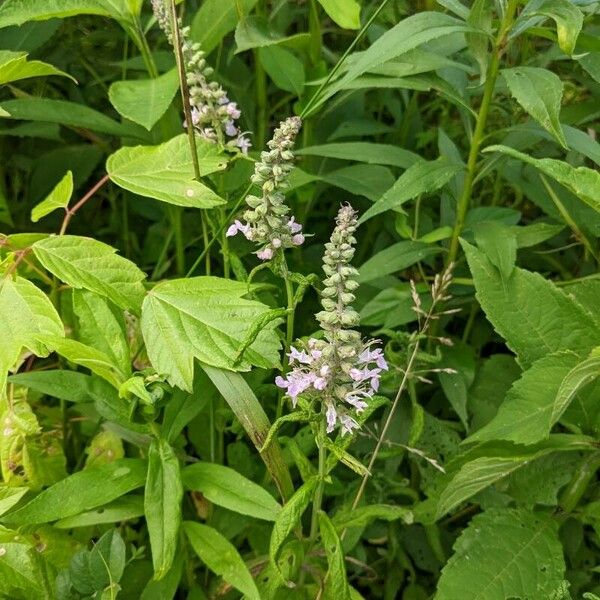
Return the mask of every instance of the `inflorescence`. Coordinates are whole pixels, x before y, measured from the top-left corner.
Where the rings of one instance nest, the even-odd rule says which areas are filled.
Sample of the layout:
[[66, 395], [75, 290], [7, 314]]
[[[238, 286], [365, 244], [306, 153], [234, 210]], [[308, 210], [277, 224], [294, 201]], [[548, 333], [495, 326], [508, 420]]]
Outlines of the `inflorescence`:
[[232, 236], [240, 232], [249, 240], [262, 246], [256, 253], [261, 260], [269, 260], [273, 258], [277, 250], [301, 245], [305, 238], [302, 232], [302, 225], [296, 222], [293, 216], [289, 217], [290, 209], [285, 202], [285, 190], [288, 185], [289, 175], [293, 168], [293, 147], [301, 126], [301, 118], [291, 117], [280, 123], [268, 145], [269, 150], [261, 152], [261, 159], [255, 166], [252, 182], [261, 186], [262, 193], [260, 197], [253, 195], [247, 196], [246, 202], [250, 208], [243, 215], [245, 223], [237, 220], [227, 229], [226, 236]]
[[[216, 82], [210, 80], [214, 70], [207, 64], [200, 45], [189, 40], [189, 27], [182, 27], [178, 23], [181, 48], [184, 59], [191, 111], [191, 118], [193, 126], [200, 136], [212, 142], [218, 142], [227, 147], [240, 149], [243, 153], [247, 153], [252, 144], [247, 136], [242, 133], [236, 122], [240, 118], [241, 114], [236, 102], [231, 102], [222, 86]], [[174, 41], [172, 22], [169, 11], [163, 0], [152, 0], [152, 7], [158, 23], [172, 45]]]
[[329, 434], [339, 425], [343, 435], [359, 427], [351, 412], [360, 413], [368, 406], [368, 401], [378, 391], [381, 371], [388, 369], [382, 350], [376, 346], [379, 340], [363, 341], [359, 332], [354, 329], [359, 323], [359, 314], [351, 307], [355, 297], [354, 293], [359, 285], [355, 278], [359, 272], [349, 264], [354, 255], [356, 240], [354, 235], [357, 225], [356, 213], [350, 205], [340, 207], [336, 221], [336, 226], [326, 247], [323, 259], [323, 270], [326, 276], [321, 301], [323, 309], [316, 316], [324, 333], [324, 339], [310, 338], [306, 344], [300, 343], [299, 348], [291, 347], [288, 355], [291, 370], [285, 377], [277, 376], [275, 385], [284, 389], [295, 407], [300, 394], [321, 400]]

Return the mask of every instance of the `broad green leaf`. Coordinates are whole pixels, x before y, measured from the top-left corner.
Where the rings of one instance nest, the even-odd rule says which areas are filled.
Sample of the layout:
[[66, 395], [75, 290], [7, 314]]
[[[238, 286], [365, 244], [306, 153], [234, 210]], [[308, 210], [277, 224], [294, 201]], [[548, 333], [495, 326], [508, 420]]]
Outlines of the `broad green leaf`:
[[151, 443], [148, 455], [148, 470], [144, 498], [144, 508], [150, 541], [155, 579], [161, 579], [167, 574], [175, 558], [181, 520], [181, 504], [183, 493], [179, 463], [173, 449], [165, 440], [155, 439]]
[[373, 505], [360, 506], [355, 509], [346, 508], [339, 511], [333, 516], [333, 523], [338, 531], [342, 531], [347, 528], [354, 527], [364, 527], [373, 521], [378, 520], [389, 521], [402, 520], [403, 523], [410, 524], [413, 522], [413, 516], [410, 509], [403, 506], [387, 504], [371, 504]]
[[46, 198], [32, 209], [31, 214], [31, 218], [32, 222], [36, 222], [45, 216], [60, 208], [66, 209], [70, 201], [73, 189], [73, 175], [71, 171], [67, 171], [64, 177], [57, 184]]
[[308, 33], [300, 33], [289, 36], [285, 36], [276, 32], [271, 28], [270, 23], [266, 18], [253, 15], [244, 17], [238, 24], [235, 31], [236, 54], [254, 48], [259, 48], [276, 45], [281, 45], [300, 48], [306, 45], [310, 37]]
[[470, 8], [467, 20], [467, 23], [476, 29], [480, 29], [480, 33], [470, 33], [465, 35], [471, 53], [479, 65], [479, 82], [481, 86], [486, 81], [488, 62], [490, 57], [489, 48], [489, 43], [492, 26], [493, 3], [489, 0], [475, 0]]
[[18, 487], [2, 484], [0, 487], [0, 516], [12, 508], [30, 489], [26, 487]]
[[484, 152], [499, 152], [511, 156], [531, 165], [563, 185], [583, 201], [595, 210], [600, 213], [600, 173], [596, 170], [585, 167], [574, 167], [564, 161], [548, 158], [538, 159], [505, 146], [495, 145], [486, 148]]
[[162, 435], [172, 444], [182, 431], [206, 406], [212, 397], [216, 395], [211, 392], [213, 391], [205, 373], [201, 370], [197, 370], [195, 376], [194, 392], [190, 394], [182, 390], [174, 389], [171, 397], [165, 409], [162, 426]]
[[346, 160], [357, 161], [372, 164], [395, 166], [406, 169], [418, 162], [422, 160], [420, 156], [408, 150], [391, 145], [368, 142], [343, 142], [312, 146], [300, 149], [295, 152], [298, 155], [305, 155], [316, 156]]
[[289, 50], [276, 46], [268, 46], [259, 49], [259, 57], [262, 65], [269, 76], [278, 88], [293, 93], [299, 97], [304, 89], [305, 77], [304, 67], [301, 61]]
[[120, 114], [130, 120], [141, 125], [150, 131], [169, 107], [179, 87], [179, 80], [177, 70], [173, 69], [156, 78], [119, 81], [112, 83], [109, 89], [109, 99], [111, 103]]
[[[269, 310], [267, 306], [259, 302], [242, 298], [249, 291], [246, 283], [212, 277], [197, 277], [188, 279], [171, 280], [159, 284], [149, 292], [143, 304], [141, 326], [149, 358], [157, 371], [166, 376], [171, 384], [191, 391], [195, 358], [209, 365], [233, 370], [238, 349], [254, 319]], [[258, 335], [256, 340], [246, 351], [237, 368], [241, 370], [249, 370], [251, 364], [265, 368], [272, 368], [279, 363], [279, 340], [274, 329], [276, 323], [272, 323]]]
[[125, 457], [122, 439], [115, 433], [109, 430], [103, 430], [94, 436], [85, 450], [87, 456], [84, 468], [89, 468], [112, 462]]
[[0, 593], [7, 598], [23, 600], [30, 598], [40, 598], [49, 597], [49, 590], [45, 589], [43, 565], [39, 560], [30, 544], [13, 541], [22, 537], [7, 530], [5, 534], [0, 538], [4, 552], [0, 564]]
[[440, 248], [416, 241], [409, 240], [399, 242], [388, 247], [369, 258], [359, 269], [359, 282], [365, 283], [402, 270], [416, 263], [440, 252]]
[[70, 286], [77, 289], [85, 289], [108, 298], [123, 309], [128, 309], [135, 313], [139, 314], [145, 291], [142, 281], [145, 277], [144, 273], [138, 269], [136, 265], [127, 259], [116, 254], [116, 250], [110, 246], [92, 238], [68, 235], [50, 237], [40, 240], [33, 245], [35, 255], [45, 268]]
[[14, 366], [22, 350], [26, 348], [38, 356], [46, 356], [53, 350], [52, 346], [48, 346], [44, 339], [48, 336], [60, 337], [64, 336], [64, 329], [59, 316], [54, 307], [46, 295], [31, 282], [18, 276], [14, 280], [9, 277], [0, 278], [0, 323], [2, 323], [2, 342], [0, 346], [0, 395], [4, 389], [8, 369]]
[[202, 368], [231, 409], [252, 441], [257, 450], [261, 451], [261, 456], [283, 499], [287, 500], [293, 493], [293, 487], [289, 471], [285, 463], [278, 443], [274, 441], [263, 451], [263, 446], [269, 434], [271, 424], [261, 404], [248, 384], [239, 373], [222, 370], [202, 364]]
[[[150, 579], [141, 592], [140, 600], [173, 600], [177, 591], [183, 573], [183, 569], [185, 561], [175, 561], [168, 573], [160, 580]], [[198, 600], [204, 600], [203, 597]]]
[[31, 525], [50, 522], [69, 517], [105, 504], [133, 490], [143, 486], [146, 479], [146, 460], [125, 458], [111, 463], [77, 472], [60, 481], [43, 491], [23, 507], [4, 516], [3, 520], [10, 523]]
[[274, 524], [270, 539], [269, 552], [270, 564], [283, 579], [283, 576], [278, 561], [281, 549], [285, 541], [295, 528], [299, 526], [302, 515], [308, 506], [312, 498], [313, 492], [317, 483], [317, 479], [313, 478], [304, 483], [284, 505], [277, 518]]
[[588, 74], [597, 82], [600, 82], [600, 52], [591, 52], [577, 58], [577, 60]]
[[564, 226], [560, 224], [556, 224], [543, 222], [539, 222], [524, 226], [513, 226], [511, 229], [512, 234], [514, 234], [518, 248], [526, 248], [537, 245], [554, 237], [564, 230]]
[[534, 363], [511, 387], [495, 418], [482, 429], [466, 440], [470, 442], [502, 439], [524, 444], [533, 444], [547, 437], [551, 429], [566, 407], [565, 402], [571, 399], [576, 389], [560, 402], [559, 395], [563, 380], [573, 371], [577, 374], [580, 363], [587, 365], [588, 361], [581, 362], [576, 355], [568, 352], [546, 355]]
[[[186, 134], [181, 134], [158, 146], [143, 146], [123, 147], [109, 157], [106, 166], [111, 179], [114, 183], [131, 192], [179, 206], [202, 208], [210, 208], [224, 203], [223, 199], [206, 185], [196, 180], [189, 146]], [[227, 160], [216, 145], [197, 137], [196, 143], [201, 176], [225, 169]]]
[[556, 74], [546, 69], [524, 66], [507, 69], [503, 69], [501, 73], [512, 95], [527, 113], [531, 115], [542, 127], [552, 134], [555, 138], [564, 148], [569, 148], [559, 119], [563, 92], [563, 83]]
[[346, 29], [359, 29], [361, 25], [360, 20], [360, 11], [361, 7], [357, 0], [318, 0], [321, 5], [329, 17], [339, 26]]
[[15, 25], [7, 27], [3, 27], [2, 38], [2, 47], [9, 50], [16, 51], [24, 51], [31, 53], [38, 49], [44, 44], [56, 33], [61, 24], [58, 18], [43, 22], [31, 22], [25, 23], [19, 26]]
[[434, 161], [420, 161], [409, 167], [383, 196], [360, 217], [359, 224], [363, 223], [374, 216], [389, 210], [398, 210], [402, 212], [401, 206], [407, 201], [420, 195], [433, 192], [441, 188], [447, 183], [458, 173], [463, 170], [463, 165], [449, 163], [447, 159], [441, 157]]
[[59, 399], [76, 403], [91, 401], [92, 398], [90, 393], [92, 378], [88, 375], [74, 371], [62, 370], [43, 370], [18, 373], [9, 377], [9, 381], [18, 385], [24, 386], [37, 392], [43, 394]]
[[586, 355], [597, 345], [600, 338], [600, 328], [582, 307], [555, 285], [538, 274], [515, 267], [510, 277], [503, 281], [499, 273], [480, 250], [463, 240], [462, 244], [474, 281], [477, 297], [488, 319], [499, 334], [506, 339], [507, 344], [516, 355], [521, 366], [526, 369], [534, 362], [550, 353], [567, 350]]
[[209, 501], [238, 513], [265, 520], [274, 521], [281, 509], [281, 505], [262, 487], [228, 467], [212, 463], [200, 462], [186, 467], [182, 472], [183, 483], [186, 489], [201, 492]]
[[425, 11], [406, 18], [378, 38], [366, 51], [362, 52], [345, 74], [329, 86], [320, 97], [315, 109], [327, 99], [345, 87], [357, 78], [371, 69], [435, 39], [456, 33], [464, 33], [472, 30], [464, 22], [444, 14]]
[[86, 290], [73, 290], [73, 306], [74, 312], [78, 319], [77, 337], [79, 341], [104, 353], [118, 369], [122, 373], [128, 378], [131, 374], [131, 361], [129, 345], [123, 312], [107, 302], [104, 298]]
[[475, 516], [454, 545], [454, 554], [443, 569], [438, 585], [434, 600], [505, 600], [509, 598], [548, 598], [563, 579], [565, 567], [562, 546], [558, 538], [558, 522], [550, 515], [539, 514], [517, 509], [490, 509], [479, 515]]
[[9, 83], [33, 77], [52, 75], [57, 75], [67, 77], [77, 83], [75, 79], [66, 73], [49, 64], [37, 60], [31, 61], [27, 61], [27, 52], [16, 52], [5, 50], [0, 50], [0, 85]]
[[474, 228], [475, 235], [475, 239], [479, 248], [483, 251], [488, 259], [499, 271], [503, 279], [508, 279], [512, 273], [516, 261], [517, 243], [516, 236], [510, 228], [503, 224], [497, 221], [485, 221], [476, 224]]
[[232, 586], [241, 592], [250, 600], [261, 600], [258, 590], [251, 574], [236, 548], [220, 533], [214, 528], [195, 522], [186, 521], [182, 526], [193, 549], [209, 569], [221, 577]]
[[322, 176], [321, 179], [332, 185], [343, 189], [354, 195], [360, 195], [364, 196], [372, 201], [378, 200], [392, 185], [394, 181], [394, 176], [388, 168], [380, 165], [361, 163], [341, 168]]
[[114, 523], [129, 520], [136, 519], [144, 515], [143, 497], [140, 495], [129, 495], [121, 498], [92, 510], [83, 512], [73, 516], [61, 519], [52, 525], [60, 529], [67, 529]]
[[83, 104], [67, 101], [36, 97], [25, 97], [0, 102], [0, 117], [23, 120], [38, 121], [54, 123], [65, 125], [117, 136], [129, 136], [141, 139], [143, 130], [136, 125], [120, 123], [97, 111]]
[[319, 511], [318, 515], [319, 529], [328, 564], [327, 578], [325, 584], [324, 599], [333, 600], [350, 600], [351, 596], [345, 566], [345, 554], [339, 537], [334, 526], [325, 512]]
[[[226, 35], [235, 29], [240, 17], [245, 17], [256, 4], [258, 0], [204, 0], [194, 18], [191, 27], [191, 38], [201, 44], [203, 51], [209, 53], [220, 44]], [[241, 10], [241, 15], [237, 12]]]

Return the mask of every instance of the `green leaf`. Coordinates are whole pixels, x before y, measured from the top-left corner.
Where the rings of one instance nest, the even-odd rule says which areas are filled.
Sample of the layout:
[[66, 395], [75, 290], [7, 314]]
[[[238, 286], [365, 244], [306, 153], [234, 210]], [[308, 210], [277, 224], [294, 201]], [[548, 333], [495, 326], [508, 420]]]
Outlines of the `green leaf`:
[[292, 47], [302, 47], [306, 45], [310, 37], [308, 33], [300, 33], [289, 36], [285, 36], [274, 31], [266, 18], [252, 15], [244, 17], [238, 24], [235, 32], [236, 54], [254, 48], [260, 48], [275, 45], [286, 45]]
[[311, 146], [299, 149], [295, 153], [299, 155], [316, 156], [363, 162], [363, 163], [394, 166], [406, 169], [418, 162], [422, 161], [421, 157], [410, 151], [393, 145], [368, 142], [343, 142]]
[[475, 239], [479, 248], [484, 252], [488, 260], [498, 269], [503, 280], [509, 278], [515, 266], [516, 259], [517, 245], [516, 235], [510, 228], [498, 221], [484, 221], [476, 224], [474, 228], [475, 235]]
[[179, 87], [179, 77], [176, 69], [172, 69], [157, 78], [119, 81], [112, 83], [109, 89], [109, 99], [111, 103], [120, 114], [126, 118], [141, 125], [150, 131], [169, 107]]
[[434, 600], [503, 600], [509, 598], [548, 598], [562, 581], [565, 569], [562, 546], [558, 538], [558, 523], [552, 516], [532, 513], [526, 510], [492, 509], [474, 517], [455, 544], [455, 552], [443, 569]]
[[21, 498], [29, 491], [29, 487], [21, 487], [9, 486], [3, 483], [0, 487], [0, 516], [9, 510], [20, 501]]
[[375, 254], [360, 266], [358, 280], [363, 283], [377, 279], [389, 274], [398, 272], [430, 256], [432, 256], [440, 252], [440, 248], [416, 241], [409, 240], [396, 243]]
[[564, 148], [568, 148], [568, 144], [561, 126], [559, 118], [563, 92], [563, 83], [556, 74], [546, 69], [525, 66], [516, 67], [500, 71], [507, 84], [511, 94], [528, 114], [532, 116], [542, 127], [552, 134], [555, 138]]
[[187, 521], [182, 525], [186, 535], [193, 549], [210, 570], [220, 576], [227, 582], [251, 600], [261, 600], [258, 590], [251, 574], [235, 547], [219, 532], [211, 527], [198, 523]]
[[434, 161], [420, 161], [409, 167], [383, 196], [360, 217], [359, 224], [363, 223], [374, 216], [389, 210], [398, 210], [402, 212], [401, 206], [407, 201], [420, 195], [433, 192], [441, 188], [463, 169], [463, 165], [453, 164], [443, 157], [441, 157]]
[[319, 511], [318, 515], [319, 529], [328, 564], [328, 569], [325, 584], [325, 590], [323, 598], [330, 600], [351, 600], [350, 590], [346, 574], [344, 550], [339, 537], [334, 526], [325, 512]]
[[490, 0], [475, 0], [470, 8], [467, 20], [467, 23], [481, 32], [477, 33], [470, 33], [465, 36], [471, 53], [479, 65], [479, 81], [480, 85], [485, 83], [489, 58], [489, 42], [490, 38], [493, 12], [492, 8], [493, 4]]
[[50, 122], [117, 136], [128, 136], [140, 139], [142, 130], [136, 125], [120, 123], [85, 105], [67, 101], [35, 97], [27, 97], [4, 101], [0, 103], [0, 117], [23, 120]]
[[[259, 302], [242, 298], [249, 291], [246, 283], [212, 277], [197, 277], [188, 279], [170, 280], [157, 285], [147, 296], [143, 304], [141, 326], [149, 357], [156, 370], [167, 377], [171, 384], [191, 391], [195, 358], [209, 365], [233, 370], [238, 349], [254, 319], [270, 309], [265, 305]], [[274, 329], [275, 323], [271, 323], [268, 327], [262, 330], [255, 341], [246, 351], [237, 368], [241, 370], [249, 370], [251, 364], [265, 368], [272, 368], [279, 363], [279, 340]]]
[[269, 420], [261, 404], [250, 387], [241, 375], [202, 364], [202, 368], [225, 400], [237, 418], [257, 449], [261, 452], [261, 456], [283, 499], [287, 500], [293, 493], [293, 487], [289, 471], [283, 459], [279, 445], [276, 441], [271, 442], [265, 450], [262, 449], [271, 427]]
[[354, 195], [362, 195], [368, 198], [372, 201], [378, 200], [392, 185], [394, 180], [394, 176], [388, 168], [383, 166], [372, 164], [362, 164], [358, 164], [344, 167], [323, 175], [321, 179], [332, 185], [343, 189]]
[[49, 64], [37, 60], [31, 61], [27, 61], [27, 52], [16, 52], [5, 50], [0, 50], [0, 85], [9, 83], [33, 77], [52, 75], [57, 75], [67, 77], [78, 83], [75, 79], [66, 73]]
[[359, 29], [361, 25], [360, 20], [360, 4], [355, 0], [318, 0], [321, 5], [329, 17], [338, 25], [342, 28], [349, 29]]
[[48, 395], [52, 397], [76, 403], [92, 401], [90, 392], [92, 379], [89, 375], [73, 371], [63, 370], [45, 370], [43, 371], [34, 371], [18, 373], [9, 377], [10, 382], [27, 387], [41, 394]]
[[155, 439], [151, 443], [148, 455], [148, 470], [144, 498], [144, 508], [150, 541], [155, 579], [159, 580], [167, 574], [175, 558], [181, 520], [181, 504], [183, 493], [179, 463], [173, 449], [165, 440]]
[[108, 298], [123, 309], [128, 309], [135, 313], [139, 314], [145, 291], [142, 281], [145, 277], [144, 273], [138, 269], [136, 265], [127, 259], [116, 254], [116, 250], [110, 246], [92, 238], [68, 235], [53, 236], [37, 241], [32, 248], [37, 258], [47, 270], [72, 287], [78, 289], [85, 289]]
[[404, 524], [411, 524], [413, 521], [413, 516], [411, 510], [404, 506], [384, 504], [374, 504], [366, 506], [360, 506], [354, 509], [348, 508], [337, 511], [333, 518], [333, 522], [339, 532], [347, 528], [356, 527], [364, 527], [376, 520], [381, 520], [389, 522], [401, 519]]
[[123, 574], [126, 562], [126, 549], [125, 544], [119, 534], [117, 529], [111, 529], [105, 533], [101, 537], [96, 543], [89, 554], [89, 566], [91, 578], [95, 584], [96, 589], [102, 589], [114, 583], [119, 582]]
[[[112, 182], [131, 192], [179, 206], [202, 208], [210, 208], [224, 203], [224, 200], [204, 184], [196, 180], [187, 135], [181, 134], [158, 146], [143, 146], [123, 147], [109, 157], [106, 166]], [[196, 143], [201, 176], [225, 169], [227, 162], [217, 145], [197, 137]]]
[[60, 337], [64, 336], [64, 329], [59, 316], [51, 302], [44, 293], [32, 283], [20, 277], [13, 279], [6, 277], [0, 280], [0, 323], [2, 323], [2, 342], [0, 346], [0, 394], [5, 388], [7, 371], [15, 365], [23, 349], [26, 348], [38, 356], [46, 356], [54, 349], [43, 340], [48, 336]]
[[140, 459], [125, 458], [117, 461], [74, 473], [43, 491], [23, 507], [2, 517], [5, 522], [27, 525], [50, 522], [69, 517], [105, 504], [127, 493], [144, 485], [146, 478], [146, 462]]
[[140, 495], [132, 495], [123, 497], [93, 510], [83, 512], [73, 516], [61, 519], [53, 524], [54, 527], [61, 529], [68, 529], [121, 522], [138, 518], [144, 515], [143, 497]]
[[283, 575], [278, 563], [279, 554], [284, 543], [293, 530], [300, 525], [300, 520], [303, 514], [310, 502], [317, 482], [317, 478], [313, 478], [303, 484], [284, 505], [277, 518], [274, 524], [270, 539], [269, 552], [270, 564], [281, 577], [283, 580]]
[[200, 43], [204, 52], [209, 53], [220, 44], [226, 35], [235, 29], [239, 18], [246, 17], [256, 4], [258, 0], [204, 0], [192, 21], [191, 30], [191, 36], [193, 40]]
[[259, 57], [262, 65], [269, 76], [278, 88], [300, 96], [303, 90], [305, 82], [305, 76], [304, 67], [301, 61], [289, 50], [276, 46], [267, 46], [259, 49]]
[[583, 201], [595, 210], [600, 213], [600, 172], [586, 167], [574, 167], [563, 161], [548, 158], [538, 159], [505, 146], [499, 145], [486, 147], [483, 152], [498, 152], [511, 156], [531, 165], [563, 185]]
[[406, 18], [378, 38], [368, 49], [357, 56], [346, 73], [328, 87], [320, 97], [313, 110], [317, 109], [326, 100], [360, 76], [372, 69], [407, 52], [435, 39], [456, 33], [464, 33], [472, 30], [464, 22], [444, 14], [425, 11]]
[[67, 171], [64, 177], [56, 185], [47, 197], [33, 208], [31, 212], [31, 218], [32, 222], [36, 222], [53, 211], [60, 208], [66, 209], [70, 201], [73, 189], [73, 175], [71, 171]]
[[183, 483], [186, 489], [201, 492], [209, 501], [238, 513], [269, 521], [274, 521], [281, 510], [281, 505], [262, 487], [228, 467], [212, 463], [201, 462], [185, 467], [182, 472]]
[[518, 357], [519, 364], [525, 369], [536, 361], [550, 353], [567, 350], [586, 355], [596, 346], [600, 337], [600, 328], [582, 307], [555, 285], [538, 274], [515, 267], [509, 279], [503, 281], [499, 273], [480, 250], [463, 240], [462, 244], [474, 281], [477, 297], [488, 319]]

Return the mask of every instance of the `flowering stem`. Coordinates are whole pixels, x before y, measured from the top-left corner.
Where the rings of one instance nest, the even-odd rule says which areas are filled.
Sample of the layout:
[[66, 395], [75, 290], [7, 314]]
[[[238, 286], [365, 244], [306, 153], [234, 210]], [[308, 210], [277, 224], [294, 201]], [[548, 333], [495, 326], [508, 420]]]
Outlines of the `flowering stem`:
[[312, 542], [316, 539], [318, 531], [318, 514], [321, 509], [326, 472], [326, 449], [325, 445], [326, 431], [326, 421], [324, 413], [323, 416], [319, 421], [319, 427], [316, 438], [318, 449], [318, 480], [313, 502], [311, 518], [310, 539]]

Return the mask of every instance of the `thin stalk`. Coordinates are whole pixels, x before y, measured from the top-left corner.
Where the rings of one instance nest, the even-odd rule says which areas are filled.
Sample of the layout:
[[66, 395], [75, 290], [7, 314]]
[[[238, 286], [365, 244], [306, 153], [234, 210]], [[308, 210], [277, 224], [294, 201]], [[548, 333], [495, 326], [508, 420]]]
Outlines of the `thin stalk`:
[[559, 506], [564, 513], [569, 514], [574, 510], [583, 496], [600, 466], [600, 453], [596, 452], [589, 456], [582, 466], [576, 471], [571, 480], [563, 492], [559, 500]]
[[313, 499], [310, 533], [310, 540], [314, 541], [318, 533], [318, 514], [321, 509], [323, 497], [325, 479], [326, 475], [326, 450], [325, 446], [326, 428], [326, 424], [325, 415], [323, 414], [319, 424], [319, 428], [317, 436], [318, 452], [318, 480]]
[[65, 208], [65, 215], [58, 235], [63, 235], [65, 232], [72, 218], [77, 212], [109, 179], [109, 175], [107, 174], [99, 180], [72, 208]]
[[158, 77], [158, 71], [141, 25], [139, 19], [136, 19], [136, 24], [135, 29], [130, 30], [129, 32], [135, 44], [140, 51], [144, 64], [149, 75], [153, 78]]
[[267, 84], [266, 73], [260, 60], [258, 50], [254, 50], [254, 58], [255, 68], [254, 72], [256, 101], [256, 146], [260, 148], [264, 147], [266, 138], [267, 120]]
[[504, 52], [508, 33], [513, 23], [517, 5], [517, 0], [509, 0], [507, 8], [500, 25], [494, 45], [492, 56], [487, 71], [483, 97], [476, 121], [476, 125], [471, 142], [467, 163], [467, 171], [462, 194], [457, 205], [457, 212], [448, 254], [446, 258], [446, 265], [455, 262], [458, 252], [459, 238], [463, 229], [467, 213], [471, 203], [474, 181], [476, 174], [479, 152], [483, 139], [500, 65], [500, 60]]

